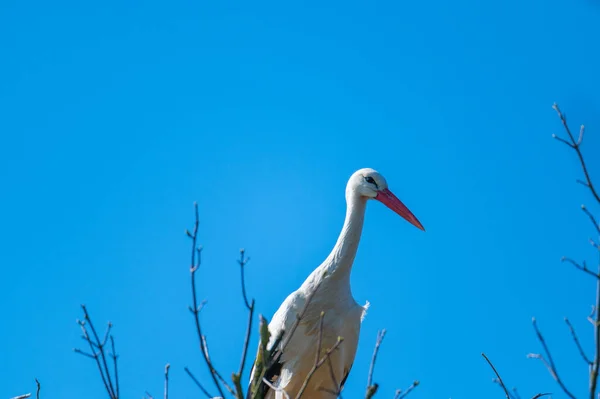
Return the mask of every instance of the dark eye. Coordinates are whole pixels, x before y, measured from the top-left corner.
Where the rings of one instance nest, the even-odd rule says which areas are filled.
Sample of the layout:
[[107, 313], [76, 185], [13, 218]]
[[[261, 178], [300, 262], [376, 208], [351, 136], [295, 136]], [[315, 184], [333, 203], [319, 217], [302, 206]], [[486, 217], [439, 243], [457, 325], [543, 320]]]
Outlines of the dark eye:
[[377, 185], [374, 179], [372, 178], [374, 177], [369, 176], [367, 177], [365, 177], [366, 182], [373, 184], [376, 186], [377, 186]]

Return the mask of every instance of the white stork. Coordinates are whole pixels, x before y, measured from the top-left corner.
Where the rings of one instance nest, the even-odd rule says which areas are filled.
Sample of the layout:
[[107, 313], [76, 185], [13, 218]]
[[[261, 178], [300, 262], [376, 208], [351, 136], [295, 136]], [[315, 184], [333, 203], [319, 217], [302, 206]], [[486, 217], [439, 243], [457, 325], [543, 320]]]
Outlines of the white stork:
[[[262, 383], [260, 388], [266, 399], [295, 399], [314, 364], [319, 338], [321, 336], [321, 353], [319, 357], [324, 356], [327, 350], [335, 345], [340, 336], [344, 340], [330, 356], [331, 366], [325, 364], [314, 372], [301, 397], [309, 399], [331, 399], [337, 396], [332, 392], [339, 392], [345, 383], [355, 358], [361, 322], [368, 307], [359, 305], [352, 296], [350, 281], [350, 273], [360, 240], [367, 200], [376, 199], [423, 231], [423, 226], [409, 210], [388, 188], [387, 182], [381, 174], [369, 167], [356, 171], [350, 178], [346, 187], [347, 210], [343, 227], [335, 246], [327, 258], [313, 271], [299, 288], [288, 296], [273, 316], [268, 327], [271, 335], [268, 347], [270, 351], [277, 336], [284, 330], [283, 339], [275, 350], [274, 365], [264, 373], [270, 384]], [[298, 316], [304, 310], [303, 316], [290, 339], [286, 337]], [[250, 382], [254, 379], [255, 365], [251, 371]], [[325, 312], [321, 330], [321, 312]], [[311, 299], [309, 304], [305, 309], [306, 299]], [[287, 338], [286, 346], [281, 350]]]

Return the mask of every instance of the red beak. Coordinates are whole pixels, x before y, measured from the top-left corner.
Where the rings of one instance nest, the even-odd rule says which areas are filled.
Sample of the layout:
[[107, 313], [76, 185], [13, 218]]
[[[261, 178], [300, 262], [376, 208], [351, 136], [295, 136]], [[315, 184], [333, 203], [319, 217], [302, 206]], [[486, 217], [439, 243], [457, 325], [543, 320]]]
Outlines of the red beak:
[[424, 227], [406, 206], [388, 189], [380, 190], [375, 198], [375, 199], [381, 202], [396, 213], [421, 230], [425, 231]]

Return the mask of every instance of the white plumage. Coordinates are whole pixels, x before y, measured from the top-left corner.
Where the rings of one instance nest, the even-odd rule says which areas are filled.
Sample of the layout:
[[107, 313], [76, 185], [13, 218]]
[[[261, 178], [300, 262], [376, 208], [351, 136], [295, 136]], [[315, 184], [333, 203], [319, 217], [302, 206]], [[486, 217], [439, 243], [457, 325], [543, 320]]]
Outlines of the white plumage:
[[[350, 285], [350, 273], [360, 240], [367, 200], [377, 199], [414, 225], [423, 230], [422, 226], [413, 214], [388, 190], [386, 181], [377, 171], [367, 168], [356, 171], [350, 178], [346, 187], [347, 210], [343, 228], [333, 249], [327, 258], [313, 271], [299, 288], [288, 296], [269, 322], [270, 341], [267, 348], [271, 349], [282, 329], [288, 334], [300, 312], [305, 311], [291, 338], [285, 336], [277, 349], [277, 360], [264, 376], [276, 389], [263, 384], [261, 388], [266, 392], [265, 399], [286, 399], [283, 389], [291, 399], [296, 397], [314, 365], [319, 341], [321, 312], [324, 312], [320, 358], [324, 357], [328, 349], [336, 345], [339, 336], [344, 339], [331, 355], [331, 367], [326, 363], [315, 371], [302, 394], [302, 398], [317, 399], [332, 399], [343, 386], [352, 366], [356, 354], [361, 322], [369, 305], [361, 306], [353, 298]], [[313, 295], [309, 305], [304, 309], [309, 295]], [[250, 381], [254, 379], [255, 370], [253, 366]], [[287, 340], [287, 344], [281, 352], [282, 345]]]

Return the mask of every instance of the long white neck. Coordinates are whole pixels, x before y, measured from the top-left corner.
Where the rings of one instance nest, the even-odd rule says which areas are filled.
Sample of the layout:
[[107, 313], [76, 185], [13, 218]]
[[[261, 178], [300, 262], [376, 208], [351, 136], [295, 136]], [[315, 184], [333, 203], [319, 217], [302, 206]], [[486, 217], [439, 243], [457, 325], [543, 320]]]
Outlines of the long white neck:
[[363, 226], [367, 200], [354, 191], [348, 191], [346, 195], [347, 209], [343, 227], [334, 248], [319, 269], [326, 271], [332, 280], [349, 283], [350, 273], [357, 251], [361, 236]]

